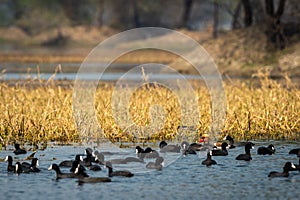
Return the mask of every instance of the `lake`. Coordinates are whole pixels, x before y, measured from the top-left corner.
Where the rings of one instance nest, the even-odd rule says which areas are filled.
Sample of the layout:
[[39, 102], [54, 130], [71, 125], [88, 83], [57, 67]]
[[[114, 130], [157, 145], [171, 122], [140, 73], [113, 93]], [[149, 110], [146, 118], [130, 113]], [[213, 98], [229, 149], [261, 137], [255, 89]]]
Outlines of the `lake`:
[[[244, 147], [239, 147], [229, 150], [229, 155], [224, 157], [212, 157], [219, 164], [208, 167], [200, 164], [206, 157], [206, 152], [200, 152], [196, 155], [181, 156], [180, 154], [176, 153], [161, 154], [165, 159], [166, 166], [160, 171], [145, 169], [145, 164], [135, 163], [119, 165], [114, 165], [114, 169], [126, 169], [136, 174], [131, 178], [113, 177], [112, 182], [108, 183], [87, 184], [79, 185], [75, 179], [66, 179], [56, 180], [54, 171], [48, 171], [47, 169], [51, 163], [59, 163], [64, 160], [73, 159], [76, 154], [82, 154], [86, 147], [77, 145], [71, 146], [65, 146], [51, 145], [43, 151], [38, 151], [35, 157], [39, 158], [41, 172], [38, 173], [14, 175], [16, 174], [6, 172], [7, 162], [0, 162], [0, 192], [5, 199], [117, 199], [215, 199], [215, 198], [226, 199], [299, 199], [300, 193], [299, 187], [300, 181], [300, 176], [299, 172], [290, 172], [289, 178], [274, 178], [272, 179], [267, 177], [270, 171], [281, 171], [285, 162], [290, 161], [298, 165], [300, 159], [295, 155], [288, 155], [290, 149], [299, 147], [300, 143], [284, 141], [252, 141], [256, 144], [255, 149], [251, 150], [253, 160], [251, 162], [234, 160], [237, 155], [244, 152]], [[110, 156], [106, 156], [105, 159], [116, 158], [124, 158], [124, 156], [135, 156], [135, 148], [120, 149], [110, 145], [104, 145], [95, 148], [99, 151], [103, 151], [120, 152], [116, 155]], [[265, 146], [271, 143], [274, 144], [276, 149], [275, 155], [257, 155], [256, 151], [259, 146]], [[0, 158], [5, 158], [6, 155], [11, 155], [20, 160], [30, 154], [14, 156], [11, 149], [10, 151], [2, 150], [0, 153]], [[107, 176], [107, 169], [98, 172], [86, 171], [91, 176]], [[68, 168], [62, 168], [62, 171], [68, 171]]]

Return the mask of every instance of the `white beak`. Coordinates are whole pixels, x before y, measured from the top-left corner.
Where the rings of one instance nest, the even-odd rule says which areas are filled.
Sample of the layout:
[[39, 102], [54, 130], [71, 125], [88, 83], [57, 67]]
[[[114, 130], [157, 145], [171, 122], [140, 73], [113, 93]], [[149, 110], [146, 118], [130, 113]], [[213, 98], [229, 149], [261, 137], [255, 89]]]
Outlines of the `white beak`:
[[8, 160], [8, 156], [6, 156], [5, 161], [6, 163]]
[[39, 166], [39, 161], [37, 160], [36, 166]]
[[52, 170], [52, 165], [50, 165], [48, 169], [48, 170]]

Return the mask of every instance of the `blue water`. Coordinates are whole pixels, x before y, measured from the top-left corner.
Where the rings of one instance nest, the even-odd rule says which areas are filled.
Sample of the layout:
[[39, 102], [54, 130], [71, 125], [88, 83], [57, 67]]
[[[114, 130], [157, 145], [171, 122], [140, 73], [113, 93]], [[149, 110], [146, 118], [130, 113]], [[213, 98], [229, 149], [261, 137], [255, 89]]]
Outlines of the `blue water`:
[[[127, 169], [136, 174], [131, 178], [113, 177], [112, 182], [108, 183], [87, 184], [79, 185], [75, 179], [67, 179], [55, 180], [55, 172], [46, 170], [51, 163], [59, 163], [60, 161], [74, 158], [75, 154], [84, 152], [85, 146], [52, 146], [43, 151], [38, 151], [36, 155], [40, 162], [41, 173], [23, 174], [17, 176], [6, 171], [7, 163], [0, 161], [0, 189], [3, 199], [105, 199], [216, 199], [299, 199], [300, 193], [300, 176], [299, 172], [290, 172], [289, 178], [274, 178], [272, 179], [267, 177], [270, 171], [281, 171], [285, 162], [290, 161], [298, 165], [299, 159], [296, 155], [288, 155], [290, 149], [299, 147], [299, 144], [286, 142], [272, 141], [276, 148], [276, 154], [271, 156], [267, 155], [263, 156], [256, 154], [257, 147], [266, 145], [271, 142], [253, 142], [257, 144], [252, 151], [252, 156], [253, 160], [249, 162], [243, 161], [236, 161], [235, 157], [239, 154], [244, 152], [244, 147], [239, 147], [229, 150], [229, 155], [225, 157], [212, 157], [218, 164], [211, 167], [202, 166], [200, 162], [206, 158], [206, 152], [200, 152], [196, 155], [189, 155], [185, 157], [175, 153], [171, 153], [162, 155], [167, 161], [167, 167], [164, 167], [162, 171], [151, 170], [150, 172], [144, 168], [145, 164], [132, 163], [129, 165], [113, 165], [118, 169]], [[110, 156], [104, 157], [106, 159], [128, 156], [135, 156], [135, 148], [122, 149], [97, 147], [96, 149], [100, 151], [120, 151], [119, 155]], [[107, 176], [107, 169], [98, 172], [86, 171], [91, 176]], [[13, 155], [11, 151], [0, 151], [0, 158], [5, 158], [6, 155]], [[17, 156], [17, 159], [23, 159], [26, 155], [22, 156]], [[68, 168], [62, 168], [62, 171], [68, 171]]]

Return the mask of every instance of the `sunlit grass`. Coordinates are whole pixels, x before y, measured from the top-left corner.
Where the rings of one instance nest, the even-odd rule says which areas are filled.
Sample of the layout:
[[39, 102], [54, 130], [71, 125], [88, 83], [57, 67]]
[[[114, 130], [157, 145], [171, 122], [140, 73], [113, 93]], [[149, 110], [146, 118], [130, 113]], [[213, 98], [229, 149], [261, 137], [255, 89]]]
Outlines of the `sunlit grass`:
[[[34, 80], [29, 80], [11, 85], [7, 82], [1, 82], [0, 87], [0, 139], [3, 146], [16, 141], [23, 143], [27, 142], [34, 143], [49, 141], [67, 142], [80, 142], [82, 138], [76, 127], [72, 114], [72, 97], [73, 89], [72, 82], [67, 85], [61, 85], [60, 81]], [[227, 102], [227, 117], [221, 135], [229, 134], [238, 139], [286, 139], [295, 140], [300, 138], [300, 90], [292, 84], [287, 76], [284, 86], [269, 78], [267, 73], [259, 72], [255, 78], [259, 81], [259, 86], [239, 81], [227, 82], [225, 87]], [[167, 139], [178, 139], [178, 134], [184, 134], [187, 139], [194, 141], [209, 130], [211, 119], [210, 97], [206, 87], [192, 80], [191, 85], [195, 88], [198, 97], [199, 111], [199, 125], [195, 124], [197, 131], [178, 132], [177, 127], [181, 125], [180, 116], [180, 103], [171, 90], [155, 85], [145, 85], [134, 92], [131, 97], [129, 108], [131, 117], [137, 125], [144, 126], [150, 124], [149, 112], [151, 105], [159, 105], [164, 108], [165, 122], [162, 129], [156, 132], [139, 132], [133, 129], [122, 130], [116, 123], [112, 114], [111, 106], [112, 102], [111, 98], [114, 88], [112, 83], [102, 83], [98, 88], [95, 100], [95, 106], [98, 120], [104, 135], [112, 141], [124, 140], [136, 141], [136, 135], [153, 141]]]

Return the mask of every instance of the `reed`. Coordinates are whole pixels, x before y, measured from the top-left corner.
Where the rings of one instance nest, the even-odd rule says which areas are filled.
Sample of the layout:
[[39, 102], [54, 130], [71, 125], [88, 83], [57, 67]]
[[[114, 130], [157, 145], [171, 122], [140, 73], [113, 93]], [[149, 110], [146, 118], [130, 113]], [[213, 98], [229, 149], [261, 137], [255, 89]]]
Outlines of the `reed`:
[[[81, 136], [76, 127], [72, 114], [72, 95], [73, 89], [72, 82], [62, 85], [60, 81], [49, 80], [29, 79], [29, 80], [13, 84], [6, 82], [0, 82], [0, 140], [3, 146], [17, 141], [23, 143], [35, 143], [53, 141], [66, 143], [73, 142], [81, 142]], [[224, 127], [221, 132], [221, 136], [229, 134], [238, 139], [284, 139], [293, 140], [300, 139], [300, 91], [286, 75], [284, 84], [279, 84], [276, 80], [270, 79], [268, 71], [259, 71], [249, 82], [235, 81], [224, 83], [227, 100], [227, 116]], [[161, 130], [155, 132], [149, 131], [140, 132], [132, 127], [121, 129], [114, 119], [111, 107], [112, 103], [111, 98], [114, 88], [113, 83], [103, 82], [97, 90], [95, 101], [95, 106], [98, 120], [104, 135], [112, 141], [124, 140], [133, 142], [140, 138], [153, 141], [162, 140], [180, 139], [185, 138], [191, 141], [197, 140], [202, 134], [208, 132], [211, 120], [210, 97], [207, 88], [195, 81], [191, 81], [192, 86], [194, 87], [198, 97], [199, 111], [199, 124], [192, 130], [181, 131], [177, 129], [181, 124], [181, 118], [180, 103], [172, 91], [166, 88], [153, 84], [147, 84], [134, 91], [130, 99], [129, 109], [131, 118], [139, 126], [145, 126], [151, 123], [149, 112], [152, 105], [159, 105], [163, 108], [164, 118], [164, 123]]]

